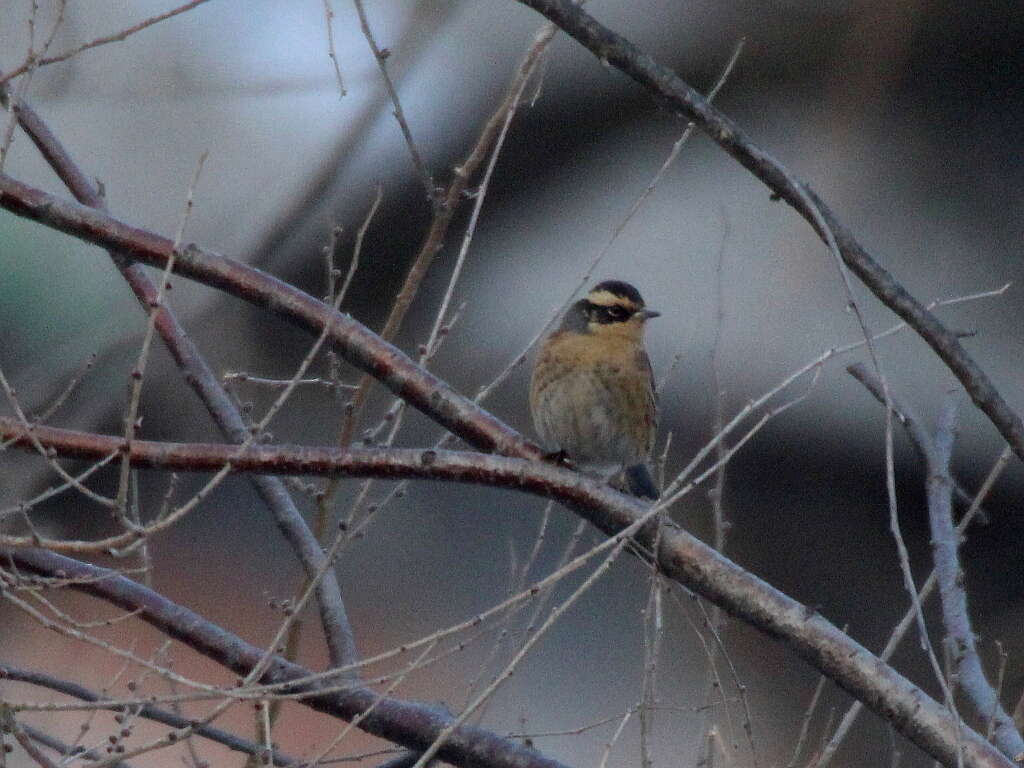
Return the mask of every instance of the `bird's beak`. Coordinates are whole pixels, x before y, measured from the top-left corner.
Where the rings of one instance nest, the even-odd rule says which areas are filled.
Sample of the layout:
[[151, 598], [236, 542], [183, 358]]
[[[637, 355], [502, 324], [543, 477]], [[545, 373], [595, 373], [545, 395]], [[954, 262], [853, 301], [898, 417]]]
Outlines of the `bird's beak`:
[[657, 311], [646, 309], [640, 311], [640, 313], [645, 320], [655, 318], [661, 316], [661, 313]]

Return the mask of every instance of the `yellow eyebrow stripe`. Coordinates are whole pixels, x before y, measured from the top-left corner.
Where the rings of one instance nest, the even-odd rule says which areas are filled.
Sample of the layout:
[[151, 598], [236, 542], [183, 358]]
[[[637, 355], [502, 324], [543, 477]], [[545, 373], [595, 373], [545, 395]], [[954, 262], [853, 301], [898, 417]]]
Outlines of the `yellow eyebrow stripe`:
[[619, 305], [631, 310], [636, 308], [634, 303], [627, 298], [619, 296], [608, 291], [593, 291], [586, 296], [586, 300], [591, 303], [600, 306], [607, 307]]

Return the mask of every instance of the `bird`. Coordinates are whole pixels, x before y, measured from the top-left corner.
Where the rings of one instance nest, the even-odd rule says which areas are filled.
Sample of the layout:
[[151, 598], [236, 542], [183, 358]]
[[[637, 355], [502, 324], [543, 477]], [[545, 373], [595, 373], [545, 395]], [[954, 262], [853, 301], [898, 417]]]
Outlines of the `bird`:
[[536, 359], [530, 383], [530, 406], [535, 428], [544, 446], [552, 450], [548, 457], [569, 459], [577, 468], [601, 474], [606, 480], [623, 471], [626, 487], [635, 496], [654, 500], [660, 496], [648, 465], [656, 436], [658, 407], [652, 368], [643, 341], [646, 321], [661, 314], [646, 307], [639, 291], [633, 285], [619, 280], [608, 280], [599, 283], [568, 308], [559, 326], [543, 340]]

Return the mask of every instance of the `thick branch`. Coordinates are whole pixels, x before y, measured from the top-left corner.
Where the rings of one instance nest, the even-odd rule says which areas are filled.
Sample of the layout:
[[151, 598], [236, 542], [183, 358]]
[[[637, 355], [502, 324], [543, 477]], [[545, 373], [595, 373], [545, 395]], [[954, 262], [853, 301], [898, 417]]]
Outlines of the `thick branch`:
[[949, 639], [959, 685], [982, 722], [991, 720], [994, 743], [1017, 763], [1024, 761], [1024, 742], [1011, 717], [1001, 705], [998, 694], [986, 677], [977, 648], [976, 640], [968, 610], [966, 590], [958, 552], [960, 538], [953, 521], [952, 478], [950, 469], [955, 431], [955, 400], [950, 399], [940, 415], [935, 435], [928, 445], [928, 477], [926, 485], [932, 545], [942, 607], [943, 622]]
[[[955, 723], [950, 712], [818, 614], [760, 580], [685, 531], [665, 523], [658, 532], [653, 525], [642, 529], [635, 537], [641, 546], [657, 553], [657, 565], [669, 577], [785, 644], [854, 696], [888, 720], [909, 739], [947, 765], [958, 765], [958, 746], [963, 748], [964, 765], [1008, 768], [1011, 764], [977, 733]], [[372, 449], [350, 450], [287, 446], [255, 446], [241, 450], [233, 446], [132, 442], [129, 457], [139, 466], [159, 466], [210, 471], [229, 461], [238, 471], [360, 475], [391, 478], [413, 477], [510, 487], [562, 501], [606, 534], [616, 535], [646, 514], [649, 508], [599, 482], [578, 473], [542, 462], [464, 452], [400, 449]], [[108, 455], [122, 440], [44, 427], [34, 428], [39, 440], [59, 453], [88, 458]], [[142, 617], [196, 649], [218, 660], [234, 658], [223, 646], [228, 634], [194, 636], [188, 623], [173, 617], [185, 609], [176, 607], [157, 623], [145, 612]], [[126, 601], [119, 591], [104, 592], [113, 580], [78, 586], [126, 608], [149, 610], [150, 598]], [[8, 419], [0, 422], [0, 438], [25, 438], [21, 427]], [[29, 562], [40, 563], [39, 557], [55, 557], [35, 550], [15, 549], [8, 553], [21, 568], [23, 552], [30, 551]], [[422, 748], [422, 744], [387, 736], [412, 749]], [[57, 568], [50, 560], [43, 570]]]
[[[230, 463], [233, 472], [262, 475], [378, 477], [384, 479], [428, 479], [526, 488], [534, 492], [553, 494], [556, 486], [564, 500], [579, 503], [600, 503], [589, 491], [574, 499], [568, 487], [581, 482], [584, 489], [604, 488], [584, 475], [546, 463], [473, 452], [424, 449], [342, 448], [293, 445], [250, 445], [245, 447], [213, 443], [177, 443], [136, 440], [126, 444], [122, 436], [110, 436], [34, 424], [30, 430], [41, 446], [55, 456], [98, 461], [118, 452], [127, 452], [132, 467], [180, 472], [217, 472]], [[34, 451], [35, 445], [18, 419], [0, 417], [0, 442], [11, 441], [12, 446]], [[620, 496], [609, 489], [605, 501]]]
[[[393, 392], [480, 450], [540, 459], [542, 451], [499, 420], [453, 390], [440, 379], [423, 370], [398, 349], [382, 340], [349, 315], [334, 310], [307, 294], [255, 268], [194, 246], [188, 246], [175, 255], [174, 272], [214, 287], [267, 310], [300, 327], [318, 334], [329, 325], [328, 342], [349, 362], [378, 379]], [[131, 226], [100, 212], [53, 196], [0, 174], [0, 207], [151, 266], [165, 267], [174, 247], [170, 239]]]
[[[927, 468], [926, 489], [935, 566], [921, 590], [920, 598], [923, 602], [935, 584], [939, 584], [944, 623], [952, 648], [959, 686], [969, 698], [980, 719], [991, 721], [994, 741], [1005, 754], [1018, 763], [1024, 758], [1024, 745], [1012, 719], [1000, 704], [997, 693], [984, 674], [967, 608], [967, 600], [958, 553], [963, 528], [970, 522], [970, 510], [958, 526], [954, 526], [952, 491], [955, 485], [950, 468], [955, 432], [956, 399], [950, 398], [944, 407], [934, 436], [927, 431], [914, 413], [890, 393], [889, 402], [894, 413], [904, 425], [912, 441], [925, 460]], [[847, 367], [848, 372], [861, 382], [878, 401], [885, 405], [881, 381], [860, 363]], [[886, 658], [893, 645], [890, 641], [882, 658]], [[909, 626], [909, 615], [901, 623], [901, 627]], [[825, 756], [835, 750], [826, 749]], [[985, 493], [981, 490], [978, 502]]]
[[[295, 553], [308, 578], [325, 571], [316, 588], [317, 603], [331, 664], [340, 667], [356, 662], [358, 656], [354, 635], [345, 608], [339, 583], [333, 569], [323, 570], [325, 555], [286, 488], [278, 478], [254, 476], [252, 482], [258, 494], [271, 513], [280, 531]], [[159, 301], [159, 292], [141, 265], [127, 261], [114, 251], [110, 251], [111, 258], [144, 310], [154, 314], [154, 327], [190, 386], [204, 405], [223, 435], [230, 441], [240, 444], [249, 438], [249, 433], [239, 411], [170, 307]], [[20, 101], [12, 105], [20, 125], [53, 169], [80, 203], [106, 212], [105, 200], [96, 186], [79, 167], [47, 125], [29, 104]], [[0, 102], [5, 98], [4, 88], [0, 87]]]
[[[38, 549], [18, 549], [0, 553], [4, 562], [12, 563], [22, 573], [70, 580], [69, 588], [95, 596], [130, 611], [138, 611], [140, 619], [239, 674], [246, 675], [263, 657], [263, 650], [222, 629], [199, 615], [112, 571]], [[316, 682], [288, 687], [288, 693], [311, 692], [311, 696], [300, 701], [316, 710], [349, 721], [368, 711], [357, 726], [362, 730], [411, 749], [426, 750], [452, 718], [440, 709], [390, 698], [381, 698], [374, 690], [355, 684], [343, 691], [315, 694], [327, 684]], [[562, 763], [544, 757], [534, 750], [480, 728], [464, 725], [455, 729], [438, 754], [440, 759], [465, 768], [566, 768]], [[312, 671], [275, 656], [260, 682], [265, 684], [284, 683], [310, 677]]]
[[810, 187], [796, 177], [777, 160], [752, 142], [741, 129], [668, 68], [658, 63], [628, 40], [600, 24], [572, 0], [518, 0], [551, 20], [605, 63], [615, 67], [634, 80], [672, 110], [680, 112], [699, 127], [735, 159], [809, 222], [824, 240], [827, 234], [819, 228], [819, 217], [832, 233], [845, 263], [882, 302], [903, 319], [927, 342], [961, 382], [974, 402], [989, 418], [1020, 459], [1024, 460], [1024, 422], [1003, 398], [985, 373], [966, 352], [955, 335], [947, 329], [885, 269], [878, 264]]

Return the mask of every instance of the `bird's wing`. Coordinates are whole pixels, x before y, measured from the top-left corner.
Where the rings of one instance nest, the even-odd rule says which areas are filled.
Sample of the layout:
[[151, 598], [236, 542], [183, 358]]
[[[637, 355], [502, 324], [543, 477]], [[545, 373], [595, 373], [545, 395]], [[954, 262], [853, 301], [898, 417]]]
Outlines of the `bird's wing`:
[[648, 449], [647, 453], [649, 456], [653, 449], [658, 425], [658, 401], [653, 370], [648, 356], [645, 350], [641, 348], [637, 352], [637, 366], [646, 373], [647, 387], [647, 412], [646, 416], [649, 428]]

